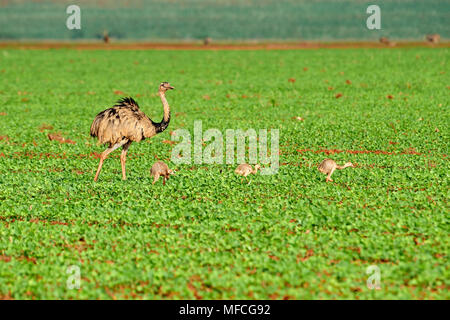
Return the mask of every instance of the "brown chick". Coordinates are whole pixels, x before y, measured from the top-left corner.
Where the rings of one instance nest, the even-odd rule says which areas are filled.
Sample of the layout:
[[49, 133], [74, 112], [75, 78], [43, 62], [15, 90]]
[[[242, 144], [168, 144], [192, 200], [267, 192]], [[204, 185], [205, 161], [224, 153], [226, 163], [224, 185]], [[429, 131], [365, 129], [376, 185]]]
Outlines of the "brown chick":
[[344, 169], [348, 167], [356, 167], [350, 162], [348, 162], [343, 165], [345, 166], [341, 166], [337, 164], [334, 160], [330, 159], [325, 159], [319, 164], [318, 169], [321, 172], [328, 175], [327, 176], [326, 181], [332, 181], [331, 176], [336, 169]]
[[426, 36], [426, 40], [430, 43], [437, 44], [440, 42], [440, 35], [438, 34], [431, 34]]
[[250, 174], [254, 174], [257, 173], [258, 169], [262, 168], [257, 164], [253, 170], [249, 164], [243, 163], [245, 164], [241, 164], [236, 168], [235, 173], [242, 176], [246, 177]]
[[167, 179], [168, 181], [169, 177], [169, 176], [174, 174], [174, 170], [169, 169], [167, 164], [161, 161], [156, 161], [158, 162], [155, 162], [151, 169], [151, 174], [154, 178], [154, 180], [152, 184], [154, 184], [159, 180], [160, 176], [163, 176], [163, 185], [165, 185]]

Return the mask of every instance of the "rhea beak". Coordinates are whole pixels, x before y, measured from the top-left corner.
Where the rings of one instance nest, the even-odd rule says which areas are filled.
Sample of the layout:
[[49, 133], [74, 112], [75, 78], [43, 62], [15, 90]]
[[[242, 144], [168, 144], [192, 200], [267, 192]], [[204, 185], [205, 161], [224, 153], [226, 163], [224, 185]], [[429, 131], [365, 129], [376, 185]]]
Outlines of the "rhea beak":
[[169, 86], [168, 89], [176, 89], [172, 86]]

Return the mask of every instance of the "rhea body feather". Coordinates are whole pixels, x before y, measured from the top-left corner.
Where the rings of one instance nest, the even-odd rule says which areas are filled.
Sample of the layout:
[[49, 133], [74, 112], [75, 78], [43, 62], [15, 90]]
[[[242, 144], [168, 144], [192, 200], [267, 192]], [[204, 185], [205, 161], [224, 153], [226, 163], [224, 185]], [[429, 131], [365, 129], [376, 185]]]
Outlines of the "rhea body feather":
[[322, 161], [318, 167], [318, 170], [321, 172], [325, 174], [329, 174], [333, 169], [337, 169], [338, 167], [337, 163], [333, 160], [331, 159], [326, 159]]
[[170, 111], [159, 124], [154, 122], [140, 110], [138, 104], [132, 97], [120, 99], [116, 105], [99, 113], [95, 118], [90, 129], [90, 135], [98, 138], [99, 144], [109, 144], [110, 147], [120, 142], [125, 139], [135, 142], [139, 142], [145, 139], [153, 136], [162, 131], [167, 127], [170, 120]]

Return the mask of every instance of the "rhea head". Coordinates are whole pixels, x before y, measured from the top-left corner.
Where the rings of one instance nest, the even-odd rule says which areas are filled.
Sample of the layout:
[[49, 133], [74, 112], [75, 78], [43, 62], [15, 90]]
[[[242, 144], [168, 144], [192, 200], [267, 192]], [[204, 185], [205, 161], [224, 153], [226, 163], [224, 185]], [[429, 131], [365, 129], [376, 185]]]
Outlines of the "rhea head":
[[162, 82], [159, 87], [159, 92], [163, 92], [163, 93], [167, 91], [167, 90], [171, 90], [175, 88], [172, 86], [167, 82]]

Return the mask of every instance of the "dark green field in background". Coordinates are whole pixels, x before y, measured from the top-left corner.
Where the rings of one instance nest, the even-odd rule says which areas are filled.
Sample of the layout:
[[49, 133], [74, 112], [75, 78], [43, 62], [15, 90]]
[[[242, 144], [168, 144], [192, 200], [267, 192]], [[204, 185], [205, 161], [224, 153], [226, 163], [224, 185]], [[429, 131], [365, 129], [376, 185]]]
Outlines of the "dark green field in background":
[[[214, 40], [242, 40], [297, 41], [378, 40], [381, 36], [399, 40], [422, 41], [426, 34], [437, 33], [444, 39], [449, 40], [450, 0], [388, 0], [378, 1], [356, 0], [172, 0], [109, 0], [105, 1], [75, 0], [52, 1], [46, 0], [1, 0], [0, 5], [0, 40], [34, 39], [75, 40], [100, 39], [106, 29], [114, 40], [149, 41], [181, 40], [194, 41], [210, 37]], [[81, 30], [67, 30], [66, 25], [67, 14], [66, 8], [74, 3], [81, 8]], [[367, 30], [366, 21], [369, 16], [366, 12], [368, 5], [379, 5], [381, 12], [381, 30]]]
[[[449, 49], [426, 48], [418, 49], [362, 49], [299, 51], [144, 51], [0, 50], [0, 298], [29, 299], [58, 298], [255, 299], [395, 299], [449, 299], [450, 272], [448, 262], [449, 240], [449, 73]], [[172, 148], [170, 132], [182, 127], [193, 133], [193, 123], [200, 119], [205, 129], [280, 129], [280, 170], [275, 176], [250, 175], [250, 184], [235, 175], [233, 165], [175, 165], [169, 161]], [[106, 160], [98, 183], [92, 182], [102, 149], [88, 134], [93, 117], [123, 96], [133, 96], [147, 115], [159, 122], [163, 111], [156, 91], [160, 81], [170, 81], [177, 89], [166, 94], [172, 109], [172, 120], [165, 133], [131, 146], [127, 166], [128, 181], [121, 181], [119, 151]], [[334, 173], [334, 183], [325, 183], [325, 176], [316, 170], [317, 163], [330, 156], [340, 163], [351, 161], [358, 166]], [[148, 170], [158, 157], [178, 171], [165, 185], [152, 183]], [[366, 269], [372, 264], [381, 268], [381, 290], [368, 290]], [[81, 267], [81, 290], [66, 288], [68, 266]], [[48, 140], [48, 133], [58, 133], [72, 144]]]

